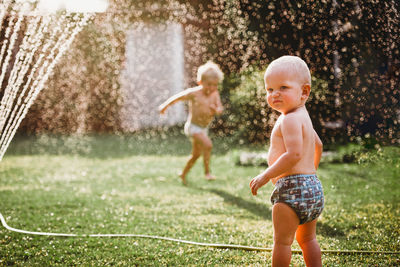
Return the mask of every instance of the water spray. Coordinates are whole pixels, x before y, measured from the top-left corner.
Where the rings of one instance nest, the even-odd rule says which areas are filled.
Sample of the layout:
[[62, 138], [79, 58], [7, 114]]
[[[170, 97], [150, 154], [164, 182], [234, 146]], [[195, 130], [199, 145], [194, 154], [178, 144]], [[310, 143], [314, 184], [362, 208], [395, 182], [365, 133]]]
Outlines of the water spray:
[[94, 13], [49, 13], [34, 7], [28, 1], [20, 1], [16, 3], [5, 1], [0, 6], [0, 30], [6, 20], [7, 25], [4, 30], [5, 39], [0, 48], [0, 63], [2, 67], [0, 77], [0, 86], [4, 86], [4, 91], [0, 105], [0, 162], [3, 157], [21, 122], [26, 115], [30, 107], [41, 91], [56, 65], [62, 56], [70, 46], [75, 37], [89, 21]]

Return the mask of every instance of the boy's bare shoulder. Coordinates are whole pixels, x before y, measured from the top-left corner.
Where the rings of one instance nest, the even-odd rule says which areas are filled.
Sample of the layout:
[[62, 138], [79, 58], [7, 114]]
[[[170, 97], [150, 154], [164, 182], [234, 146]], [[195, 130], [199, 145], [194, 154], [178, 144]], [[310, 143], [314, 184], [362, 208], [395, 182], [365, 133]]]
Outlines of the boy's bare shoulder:
[[291, 131], [295, 130], [296, 131], [302, 129], [304, 122], [304, 117], [300, 114], [296, 112], [293, 112], [280, 117], [278, 120], [279, 124], [279, 129], [287, 131], [287, 130]]
[[290, 123], [294, 123], [298, 122], [302, 120], [303, 115], [297, 112], [291, 112], [293, 113], [289, 113], [283, 116], [280, 116], [279, 119], [281, 123], [286, 123], [284, 124]]
[[194, 93], [198, 92], [202, 90], [202, 87], [201, 86], [197, 86], [195, 87], [189, 88], [184, 91], [187, 91], [189, 93]]
[[184, 90], [179, 94], [181, 95], [187, 99], [189, 98], [189, 99], [193, 97], [195, 97], [195, 96], [201, 89], [201, 87], [199, 86], [191, 88], [189, 88]]

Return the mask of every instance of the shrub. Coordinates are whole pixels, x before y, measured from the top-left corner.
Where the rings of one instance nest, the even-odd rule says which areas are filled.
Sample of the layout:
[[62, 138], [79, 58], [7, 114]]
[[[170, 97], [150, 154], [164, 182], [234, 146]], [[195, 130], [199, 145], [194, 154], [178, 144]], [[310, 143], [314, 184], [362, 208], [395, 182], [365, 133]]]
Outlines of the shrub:
[[[225, 104], [226, 110], [224, 120], [219, 126], [230, 128], [229, 133], [242, 143], [265, 143], [268, 139], [274, 123], [279, 115], [277, 112], [268, 107], [263, 78], [264, 70], [255, 70], [251, 68], [246, 72], [237, 75], [231, 75], [224, 84], [224, 87], [233, 88], [226, 92], [223, 91], [224, 97], [230, 100]], [[321, 124], [323, 115], [332, 108], [327, 103], [328, 83], [325, 81], [312, 76], [312, 91], [307, 106], [310, 111], [310, 115], [315, 127], [320, 130], [322, 128]]]
[[242, 74], [238, 79], [240, 83], [231, 93], [229, 98], [230, 102], [229, 118], [236, 127], [236, 131], [234, 135], [242, 142], [248, 142], [252, 143], [257, 142], [263, 142], [268, 138], [272, 123], [276, 117], [276, 115], [267, 105], [265, 94], [263, 78], [263, 71], [258, 70]]

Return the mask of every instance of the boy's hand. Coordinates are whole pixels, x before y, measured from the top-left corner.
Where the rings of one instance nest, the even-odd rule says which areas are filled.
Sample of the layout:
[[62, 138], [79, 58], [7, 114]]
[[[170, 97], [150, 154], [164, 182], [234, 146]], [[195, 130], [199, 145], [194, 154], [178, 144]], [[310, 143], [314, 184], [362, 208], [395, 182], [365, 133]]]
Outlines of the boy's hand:
[[264, 177], [264, 175], [260, 174], [259, 175], [252, 179], [250, 183], [250, 188], [253, 195], [257, 195], [257, 192], [259, 188], [266, 184], [269, 180], [268, 178]]
[[214, 105], [210, 105], [210, 109], [212, 113], [212, 115], [220, 115], [222, 113], [223, 109], [222, 107], [218, 107], [217, 105], [213, 104]]
[[213, 116], [216, 112], [217, 107], [216, 106], [215, 104], [211, 104], [209, 108], [210, 108], [212, 114]]

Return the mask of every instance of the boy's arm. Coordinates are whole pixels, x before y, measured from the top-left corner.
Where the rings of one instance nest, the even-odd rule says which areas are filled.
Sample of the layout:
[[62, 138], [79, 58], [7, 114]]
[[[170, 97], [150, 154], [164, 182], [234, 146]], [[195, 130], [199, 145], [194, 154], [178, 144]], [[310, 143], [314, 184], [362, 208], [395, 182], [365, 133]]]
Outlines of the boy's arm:
[[315, 136], [315, 146], [314, 161], [314, 165], [316, 170], [317, 170], [319, 165], [322, 154], [323, 149], [323, 145], [322, 142], [319, 137], [317, 133], [314, 130]]
[[257, 190], [271, 179], [280, 175], [288, 170], [294, 165], [301, 159], [303, 143], [302, 129], [302, 125], [300, 121], [294, 116], [286, 116], [282, 121], [280, 127], [286, 151], [269, 167], [263, 172], [253, 179], [250, 184], [251, 190], [253, 195], [257, 195]]
[[220, 97], [220, 95], [217, 91], [216, 97], [216, 101], [215, 110], [214, 110], [216, 115], [220, 115], [223, 111], [223, 107]]
[[159, 112], [162, 114], [164, 114], [167, 108], [172, 105], [180, 101], [187, 100], [190, 98], [191, 98], [193, 90], [187, 89], [183, 91], [174, 95], [169, 98], [158, 107]]

